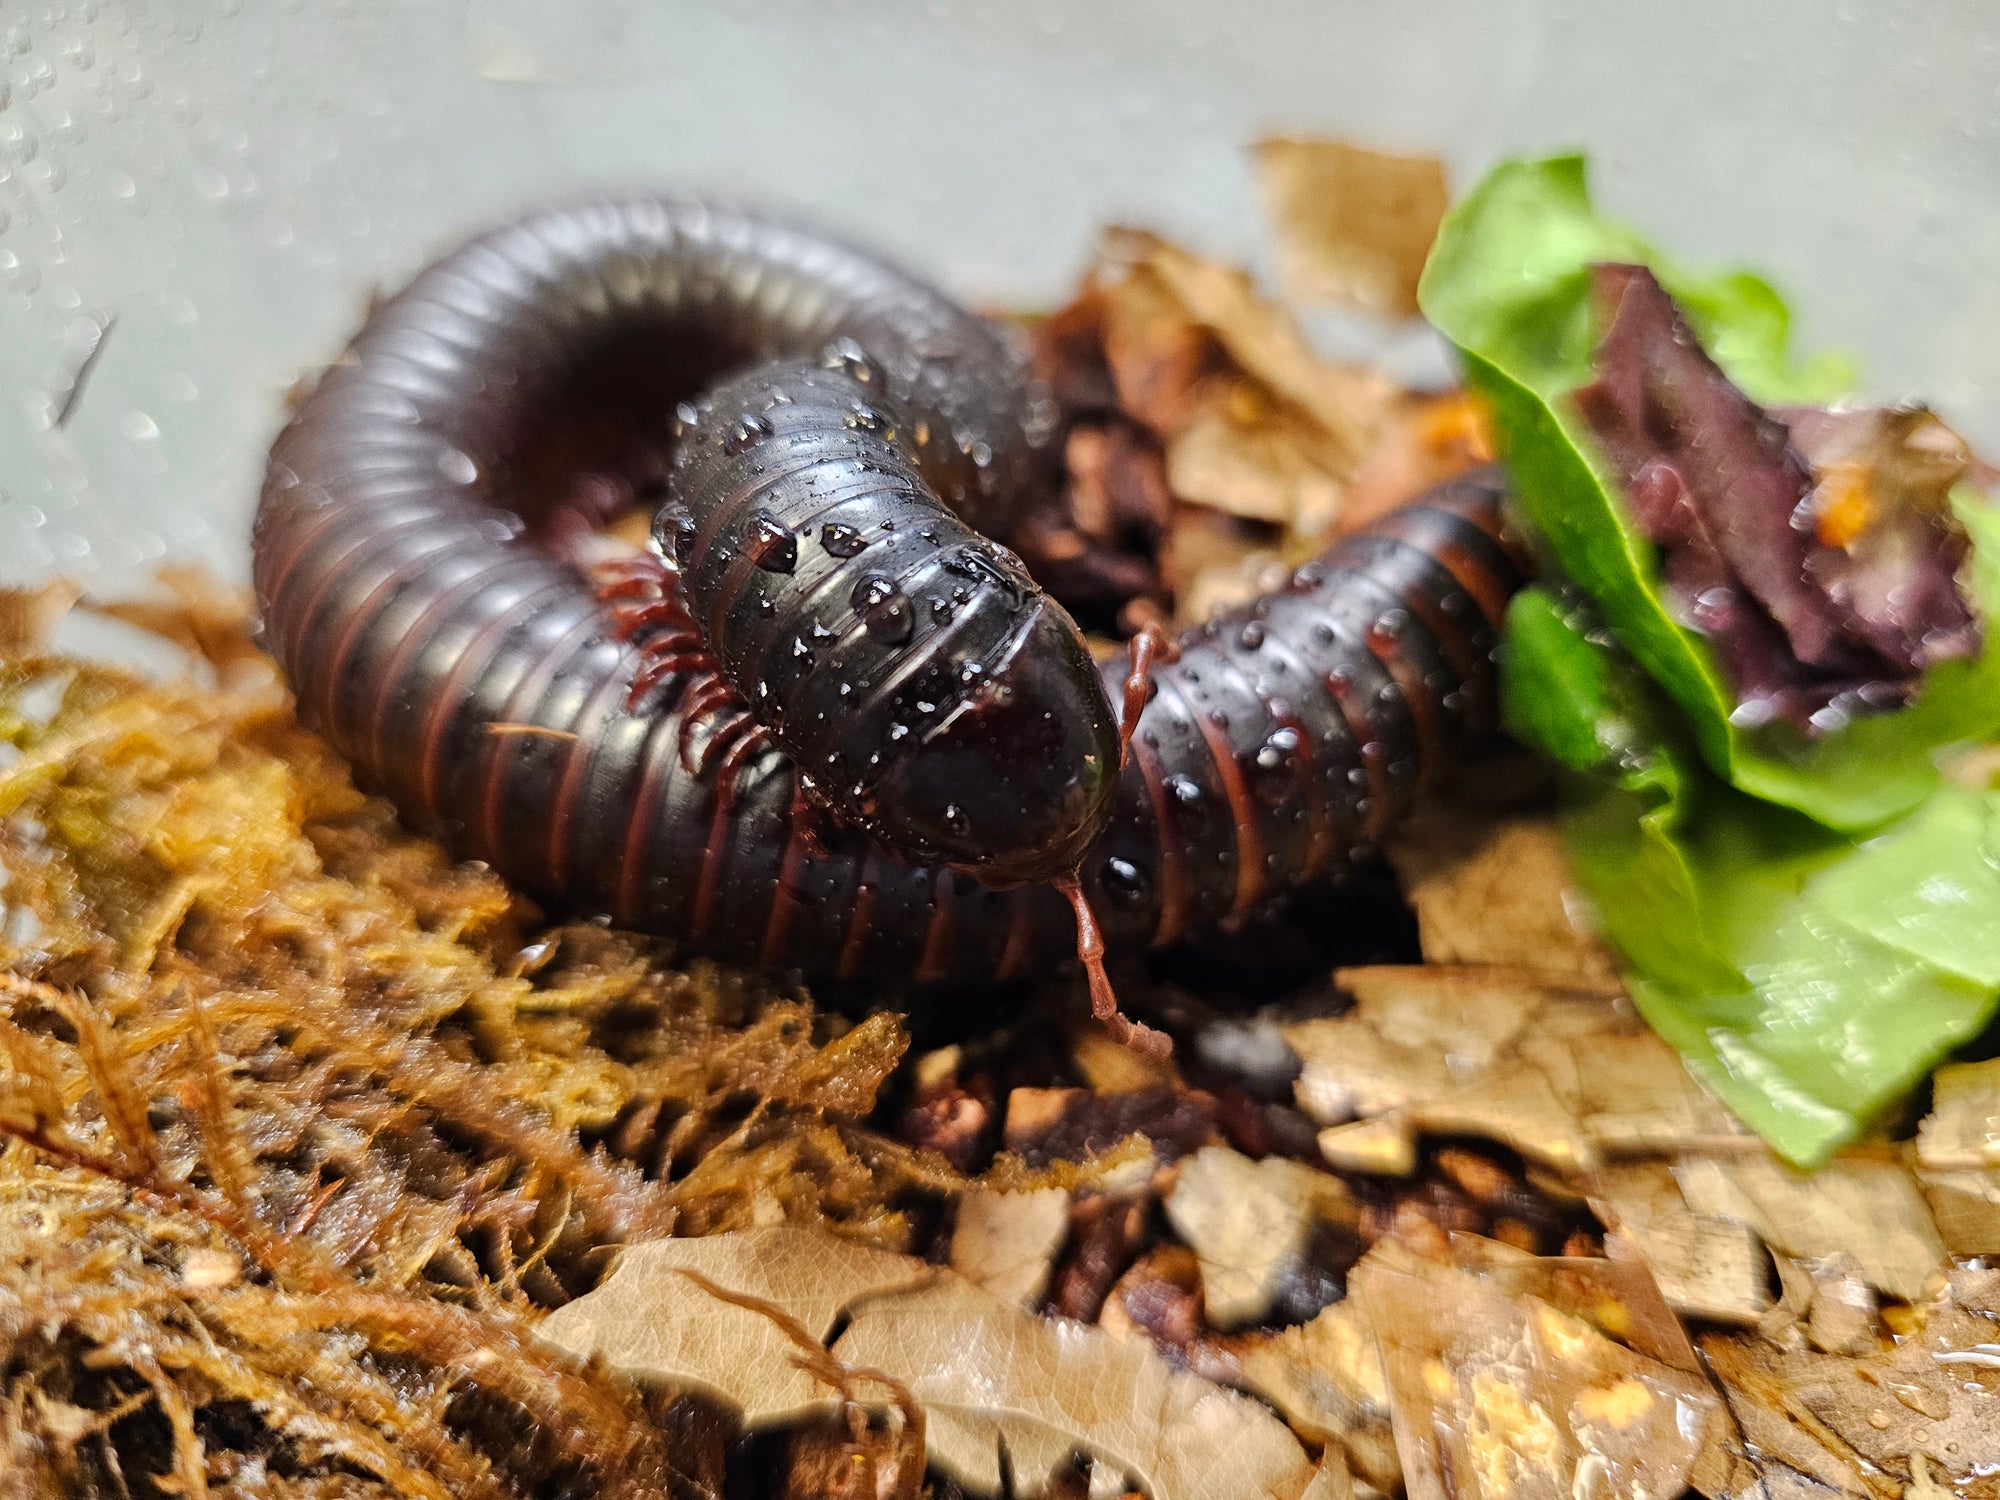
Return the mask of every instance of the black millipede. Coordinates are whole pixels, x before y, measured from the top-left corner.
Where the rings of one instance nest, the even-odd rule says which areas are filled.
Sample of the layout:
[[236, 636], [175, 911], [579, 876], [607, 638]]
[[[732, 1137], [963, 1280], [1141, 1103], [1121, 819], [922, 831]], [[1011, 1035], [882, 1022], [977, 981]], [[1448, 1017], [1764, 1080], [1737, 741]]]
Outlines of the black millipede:
[[[879, 259], [778, 222], [689, 200], [638, 198], [539, 213], [470, 241], [378, 308], [274, 443], [254, 532], [254, 572], [266, 637], [311, 722], [417, 827], [546, 897], [729, 960], [822, 975], [1006, 980], [1074, 951], [1070, 908], [1045, 881], [1071, 867], [1113, 950], [1162, 944], [1357, 862], [1494, 726], [1497, 631], [1528, 564], [1503, 524], [1504, 482], [1489, 468], [1448, 482], [1335, 545], [1271, 592], [1188, 633], [1153, 677], [1121, 770], [1117, 730], [1125, 664], [1090, 664], [1074, 627], [1002, 543], [1059, 495], [1050, 451], [1057, 413], [1003, 332]], [[676, 571], [606, 583], [562, 544], [593, 475], [660, 503], [655, 534]]]

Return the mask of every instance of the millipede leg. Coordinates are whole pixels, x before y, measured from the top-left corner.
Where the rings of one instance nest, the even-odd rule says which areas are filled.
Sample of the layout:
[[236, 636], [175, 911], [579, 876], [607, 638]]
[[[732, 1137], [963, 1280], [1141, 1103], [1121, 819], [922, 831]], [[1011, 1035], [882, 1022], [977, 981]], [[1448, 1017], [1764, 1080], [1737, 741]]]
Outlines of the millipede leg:
[[1157, 664], [1171, 664], [1179, 659], [1179, 646], [1158, 623], [1149, 621], [1129, 640], [1130, 670], [1124, 682], [1119, 731], [1120, 766], [1121, 770], [1129, 757], [1131, 740], [1151, 693], [1153, 668]]
[[1075, 874], [1054, 882], [1057, 890], [1069, 901], [1076, 919], [1077, 955], [1084, 967], [1090, 991], [1092, 1015], [1117, 1042], [1151, 1057], [1166, 1057], [1172, 1053], [1172, 1040], [1165, 1034], [1133, 1020], [1122, 1013], [1104, 963], [1105, 945], [1093, 911]]

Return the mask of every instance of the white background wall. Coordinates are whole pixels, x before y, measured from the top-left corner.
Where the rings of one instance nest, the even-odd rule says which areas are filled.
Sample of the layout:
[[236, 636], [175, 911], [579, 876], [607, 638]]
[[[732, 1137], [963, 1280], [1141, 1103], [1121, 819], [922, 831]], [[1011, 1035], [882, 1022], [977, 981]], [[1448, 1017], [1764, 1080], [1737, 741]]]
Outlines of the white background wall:
[[[1601, 196], [1691, 256], [1761, 262], [1794, 291], [1807, 339], [1857, 348], [1877, 390], [1928, 394], [1985, 441], [2000, 446], [2000, 10], [1988, 0], [1218, 0], [997, 0], [986, 3], [633, 0], [0, 0], [0, 577], [34, 577], [58, 568], [116, 583], [165, 555], [199, 555], [239, 574], [261, 460], [291, 379], [339, 348], [371, 287], [395, 284], [460, 232], [523, 204], [608, 186], [689, 185], [798, 209], [901, 254], [973, 297], [1031, 303], [1063, 292], [1106, 217], [1136, 218], [1223, 255], [1262, 258], [1262, 218], [1244, 146], [1264, 131], [1333, 132], [1447, 156], [1460, 186], [1503, 151], [1583, 144], [1594, 152]], [[96, 368], [66, 427], [52, 421], [95, 328], [116, 314]]]

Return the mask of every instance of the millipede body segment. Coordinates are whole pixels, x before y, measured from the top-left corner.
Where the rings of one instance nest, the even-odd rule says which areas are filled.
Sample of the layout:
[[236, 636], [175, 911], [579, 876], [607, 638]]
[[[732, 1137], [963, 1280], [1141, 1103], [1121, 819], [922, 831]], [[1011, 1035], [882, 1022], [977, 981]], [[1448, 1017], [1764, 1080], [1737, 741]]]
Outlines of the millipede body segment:
[[[1073, 625], [1003, 545], [1042, 506], [1054, 504], [1054, 409], [1003, 335], [919, 280], [862, 253], [760, 218], [679, 200], [633, 199], [535, 215], [468, 243], [378, 310], [275, 443], [256, 525], [255, 576], [267, 634], [307, 717], [420, 827], [544, 895], [728, 958], [820, 973], [1005, 978], [1072, 950], [1070, 911], [1041, 880], [1075, 867], [1113, 949], [1161, 944], [1361, 858], [1494, 722], [1493, 652], [1504, 608], [1527, 568], [1502, 524], [1503, 483], [1490, 469], [1450, 481], [1299, 568], [1284, 586], [1184, 637], [1179, 662], [1160, 666], [1121, 772], [1114, 714], [1124, 663], [1091, 664]], [[664, 493], [655, 534], [676, 573], [656, 612], [675, 614], [688, 643], [678, 655], [621, 629], [599, 586], [554, 547], [582, 476], [612, 476], [638, 494]]]

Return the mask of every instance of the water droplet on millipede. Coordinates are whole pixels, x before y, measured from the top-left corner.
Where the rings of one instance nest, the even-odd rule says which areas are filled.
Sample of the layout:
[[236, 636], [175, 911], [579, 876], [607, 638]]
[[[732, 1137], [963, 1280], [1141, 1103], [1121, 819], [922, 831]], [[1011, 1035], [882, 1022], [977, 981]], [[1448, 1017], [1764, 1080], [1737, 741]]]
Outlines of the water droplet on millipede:
[[1210, 809], [1208, 799], [1199, 785], [1189, 777], [1178, 774], [1168, 778], [1165, 784], [1183, 828], [1190, 833], [1198, 831], [1207, 825]]
[[724, 438], [722, 448], [726, 456], [738, 456], [771, 435], [773, 429], [767, 419], [757, 413], [745, 412], [740, 414]]
[[915, 613], [909, 597], [890, 577], [872, 572], [861, 579], [853, 591], [850, 602], [872, 638], [885, 645], [900, 645], [909, 641], [914, 631]]
[[795, 570], [797, 562], [797, 536], [767, 511], [759, 511], [752, 517], [749, 553], [755, 565], [765, 571], [788, 574]]
[[865, 403], [855, 402], [843, 416], [843, 425], [852, 430], [880, 433], [885, 432], [889, 425], [886, 417], [877, 409]]
[[844, 559], [858, 555], [869, 544], [856, 528], [839, 523], [830, 522], [823, 525], [820, 531], [820, 544], [830, 555]]
[[700, 422], [700, 413], [692, 403], [682, 402], [675, 407], [673, 434], [676, 438], [684, 437], [687, 432]]
[[1288, 726], [1281, 726], [1272, 733], [1251, 759], [1250, 771], [1253, 788], [1261, 801], [1273, 806], [1283, 801], [1290, 791], [1295, 780], [1300, 738], [1298, 731]]
[[942, 597], [932, 595], [927, 602], [933, 619], [940, 625], [949, 623], [954, 613], [952, 602]]
[[822, 352], [821, 363], [823, 368], [839, 372], [862, 384], [880, 385], [880, 372], [856, 340], [844, 336], [831, 341]]
[[1106, 858], [1102, 867], [1101, 882], [1103, 890], [1113, 903], [1125, 909], [1131, 909], [1143, 901], [1151, 886], [1150, 876], [1141, 866], [1130, 860], [1114, 855]]
[[946, 829], [956, 836], [963, 837], [971, 831], [971, 820], [958, 804], [949, 804], [943, 809], [942, 818]]
[[1238, 637], [1238, 643], [1245, 650], [1253, 651], [1261, 649], [1266, 639], [1265, 627], [1254, 620], [1243, 625]]
[[683, 566], [698, 537], [698, 526], [686, 505], [674, 504], [665, 507], [657, 514], [653, 526], [654, 541], [663, 559], [669, 567], [678, 570]]

